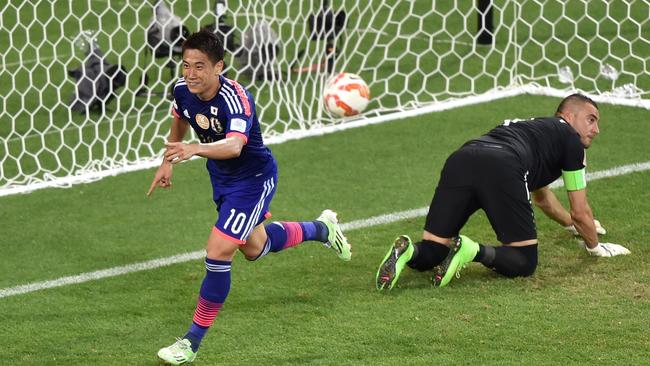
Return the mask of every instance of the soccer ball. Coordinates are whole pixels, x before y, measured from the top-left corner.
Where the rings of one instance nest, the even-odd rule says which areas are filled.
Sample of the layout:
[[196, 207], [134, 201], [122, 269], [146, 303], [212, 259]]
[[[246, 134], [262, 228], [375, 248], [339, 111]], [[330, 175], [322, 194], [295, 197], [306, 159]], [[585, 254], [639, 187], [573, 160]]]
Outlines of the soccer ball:
[[344, 72], [337, 75], [328, 81], [323, 94], [325, 107], [328, 112], [337, 117], [352, 116], [359, 114], [366, 108], [369, 102], [370, 94], [368, 86], [360, 76]]

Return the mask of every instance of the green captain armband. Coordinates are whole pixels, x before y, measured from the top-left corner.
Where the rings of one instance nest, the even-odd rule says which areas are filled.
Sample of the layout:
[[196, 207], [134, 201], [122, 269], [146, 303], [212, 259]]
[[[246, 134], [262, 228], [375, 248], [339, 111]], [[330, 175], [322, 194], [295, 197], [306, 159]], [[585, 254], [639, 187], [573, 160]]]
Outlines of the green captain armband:
[[586, 185], [585, 168], [579, 170], [573, 171], [562, 171], [562, 175], [565, 187], [569, 191], [575, 191], [585, 189]]

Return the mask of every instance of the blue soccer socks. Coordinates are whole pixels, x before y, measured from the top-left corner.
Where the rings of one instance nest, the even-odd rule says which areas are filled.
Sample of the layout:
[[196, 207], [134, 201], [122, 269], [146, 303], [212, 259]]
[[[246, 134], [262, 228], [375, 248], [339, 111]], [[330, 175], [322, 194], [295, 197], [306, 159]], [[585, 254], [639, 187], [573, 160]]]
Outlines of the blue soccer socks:
[[198, 348], [202, 339], [211, 325], [212, 325], [229, 293], [231, 281], [231, 261], [222, 261], [205, 258], [206, 274], [202, 283], [196, 309], [194, 315], [192, 324], [184, 338], [190, 340], [192, 349], [195, 353]]
[[270, 252], [278, 252], [295, 246], [306, 241], [313, 241], [326, 242], [328, 239], [328, 230], [325, 224], [319, 221], [313, 221], [309, 222], [274, 222], [265, 226], [267, 236], [267, 240], [263, 249], [256, 259], [264, 256]]

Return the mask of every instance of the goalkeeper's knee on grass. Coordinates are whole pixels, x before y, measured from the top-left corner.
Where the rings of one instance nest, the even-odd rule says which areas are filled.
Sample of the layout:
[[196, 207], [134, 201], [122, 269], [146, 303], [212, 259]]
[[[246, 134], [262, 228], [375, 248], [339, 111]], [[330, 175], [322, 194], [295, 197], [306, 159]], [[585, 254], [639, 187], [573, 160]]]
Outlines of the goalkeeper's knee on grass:
[[517, 277], [527, 277], [532, 275], [535, 271], [538, 261], [537, 244], [519, 247], [512, 247], [506, 246], [496, 247], [481, 245], [479, 252], [474, 260], [481, 263], [487, 267], [504, 276], [512, 278]]

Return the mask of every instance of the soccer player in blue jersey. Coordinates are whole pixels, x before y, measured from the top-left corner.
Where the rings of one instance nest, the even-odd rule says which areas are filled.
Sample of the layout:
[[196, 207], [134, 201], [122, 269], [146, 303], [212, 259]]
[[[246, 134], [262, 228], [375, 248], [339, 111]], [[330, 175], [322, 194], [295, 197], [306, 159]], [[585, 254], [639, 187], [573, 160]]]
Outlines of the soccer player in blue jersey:
[[[157, 186], [167, 188], [172, 185], [172, 165], [196, 156], [204, 157], [213, 188], [213, 198], [219, 214], [206, 245], [206, 273], [201, 286], [193, 321], [185, 335], [170, 346], [159, 350], [158, 357], [169, 364], [176, 365], [192, 362], [195, 358], [201, 341], [218, 314], [229, 292], [231, 264], [237, 249], [252, 262], [268, 254], [292, 247], [306, 241], [319, 241], [334, 250], [342, 260], [351, 260], [351, 248], [338, 225], [336, 213], [325, 209], [316, 220], [304, 222], [275, 222], [264, 226], [263, 221], [270, 216], [269, 205], [276, 190], [277, 180], [277, 165], [271, 151], [264, 145], [253, 96], [237, 82], [221, 76], [224, 65], [224, 48], [216, 34], [203, 30], [189, 36], [183, 45], [183, 74], [174, 87], [173, 119], [163, 161], [156, 173], [147, 195], [151, 195]], [[183, 138], [191, 126], [202, 143], [194, 144], [182, 143]]]
[[[414, 244], [408, 236], [402, 235], [395, 240], [380, 265], [376, 277], [376, 286], [378, 290], [392, 289], [406, 266], [421, 271], [434, 270], [433, 282], [436, 287], [446, 286], [468, 262], [478, 262], [506, 277], [524, 277], [533, 275], [538, 261], [538, 242], [532, 202], [536, 204], [546, 215], [569, 230], [582, 237], [585, 248], [590, 255], [604, 257], [630, 254], [629, 249], [617, 244], [600, 242], [598, 235], [606, 233], [594, 217], [587, 200], [585, 171], [586, 163], [586, 150], [599, 133], [600, 114], [596, 102], [581, 94], [573, 94], [561, 100], [554, 117], [507, 121], [476, 139], [467, 142], [447, 159], [427, 215], [422, 240]], [[502, 246], [497, 247], [480, 244], [458, 233], [477, 209], [484, 210]], [[548, 185], [562, 176], [571, 209], [565, 209]]]

